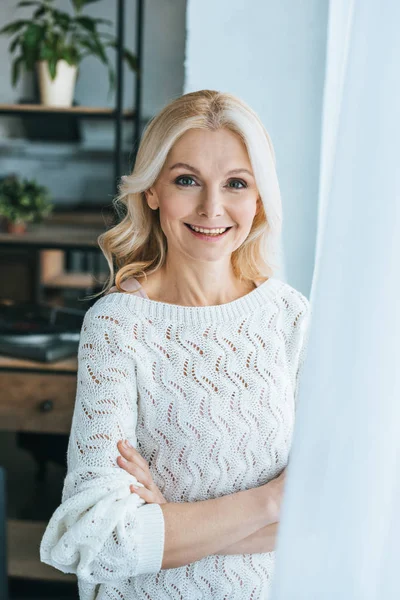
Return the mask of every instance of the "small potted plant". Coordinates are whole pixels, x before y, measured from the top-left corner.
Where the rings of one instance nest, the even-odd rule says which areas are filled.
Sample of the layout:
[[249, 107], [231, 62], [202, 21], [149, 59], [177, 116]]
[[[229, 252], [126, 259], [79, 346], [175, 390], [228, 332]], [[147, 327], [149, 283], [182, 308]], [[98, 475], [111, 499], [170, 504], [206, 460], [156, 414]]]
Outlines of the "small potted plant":
[[53, 209], [48, 188], [40, 185], [34, 180], [20, 179], [15, 175], [10, 175], [0, 179], [0, 215], [6, 219], [8, 233], [23, 233], [26, 229], [27, 222], [39, 222], [52, 212]]
[[[84, 6], [99, 0], [72, 0], [73, 15], [54, 8], [54, 0], [30, 0], [18, 2], [18, 7], [33, 6], [35, 9], [30, 19], [19, 19], [1, 28], [0, 33], [14, 36], [10, 42], [9, 49], [10, 53], [15, 55], [12, 62], [12, 85], [15, 86], [19, 79], [22, 67], [31, 72], [36, 67], [38, 75], [41, 103], [48, 106], [60, 106], [67, 107], [72, 105], [76, 79], [80, 63], [88, 54], [97, 57], [108, 69], [110, 92], [115, 86], [115, 72], [106, 53], [106, 47], [117, 47], [116, 39], [110, 33], [98, 31], [98, 24], [113, 24], [109, 20], [90, 17], [81, 13]], [[124, 48], [123, 56], [131, 70], [137, 70], [136, 56]]]

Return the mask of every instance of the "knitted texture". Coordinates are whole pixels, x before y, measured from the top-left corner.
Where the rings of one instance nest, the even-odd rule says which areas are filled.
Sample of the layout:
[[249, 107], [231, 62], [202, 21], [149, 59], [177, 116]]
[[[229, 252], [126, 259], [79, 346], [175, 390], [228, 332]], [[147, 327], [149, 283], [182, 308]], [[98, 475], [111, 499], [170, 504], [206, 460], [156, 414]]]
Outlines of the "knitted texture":
[[260, 486], [278, 476], [287, 463], [291, 445], [300, 373], [305, 359], [311, 313], [309, 301], [298, 291], [276, 278], [270, 278], [246, 295], [232, 302], [215, 306], [189, 307], [158, 302], [130, 293], [111, 293], [96, 301], [85, 315], [80, 338], [76, 400], [68, 449], [68, 469], [60, 505], [50, 520], [40, 546], [40, 560], [64, 572], [77, 574], [81, 600], [160, 600], [165, 599], [264, 600], [268, 597], [274, 570], [275, 552], [231, 555], [212, 555], [178, 568], [161, 570], [164, 545], [164, 516], [158, 504], [149, 504], [128, 489], [137, 480], [117, 465], [117, 441], [127, 438], [147, 461], [154, 481], [168, 502], [192, 502], [214, 498]]

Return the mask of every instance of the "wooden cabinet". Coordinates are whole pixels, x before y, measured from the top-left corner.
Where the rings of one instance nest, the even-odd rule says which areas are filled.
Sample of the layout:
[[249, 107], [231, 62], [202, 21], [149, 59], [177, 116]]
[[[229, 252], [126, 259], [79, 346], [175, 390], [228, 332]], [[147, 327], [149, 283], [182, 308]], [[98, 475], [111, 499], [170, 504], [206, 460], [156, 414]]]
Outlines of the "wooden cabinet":
[[[20, 431], [38, 433], [46, 433], [69, 434], [70, 430], [75, 400], [77, 362], [76, 358], [64, 360], [48, 364], [0, 356], [0, 431]], [[17, 519], [9, 519], [7, 525], [8, 567], [8, 574], [13, 577], [19, 577], [52, 581], [76, 581], [75, 575], [66, 574], [40, 562], [39, 551], [40, 542], [47, 523], [43, 522]]]
[[17, 372], [11, 373], [0, 372], [0, 426], [2, 430], [27, 431], [45, 433], [69, 433], [71, 424], [76, 386], [76, 378], [72, 375], [66, 375], [34, 373], [21, 373]]

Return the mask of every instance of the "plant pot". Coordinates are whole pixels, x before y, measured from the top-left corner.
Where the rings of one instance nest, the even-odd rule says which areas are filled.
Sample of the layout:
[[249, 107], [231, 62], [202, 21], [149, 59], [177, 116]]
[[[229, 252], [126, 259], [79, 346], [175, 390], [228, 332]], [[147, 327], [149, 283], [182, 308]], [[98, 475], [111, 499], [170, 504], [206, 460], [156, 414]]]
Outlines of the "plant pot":
[[7, 231], [8, 233], [21, 234], [25, 233], [27, 226], [26, 222], [21, 222], [23, 221], [16, 222], [8, 221], [7, 224]]
[[39, 88], [40, 92], [41, 104], [46, 106], [67, 107], [72, 106], [76, 80], [77, 74], [77, 66], [68, 64], [65, 60], [58, 60], [56, 70], [56, 76], [54, 80], [51, 79], [47, 61], [39, 61], [36, 63], [39, 82]]

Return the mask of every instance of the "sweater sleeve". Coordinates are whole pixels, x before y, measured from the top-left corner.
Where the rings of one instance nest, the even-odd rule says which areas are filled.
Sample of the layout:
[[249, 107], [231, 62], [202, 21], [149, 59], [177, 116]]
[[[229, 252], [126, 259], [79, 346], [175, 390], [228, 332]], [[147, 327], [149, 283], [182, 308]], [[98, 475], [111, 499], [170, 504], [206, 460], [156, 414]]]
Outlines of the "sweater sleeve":
[[63, 488], [61, 503], [50, 519], [40, 545], [40, 560], [65, 573], [72, 573], [89, 583], [105, 583], [147, 573], [158, 572], [161, 568], [164, 546], [164, 519], [160, 505], [147, 503], [128, 488], [138, 480], [117, 465], [117, 441], [127, 438], [136, 447], [137, 400], [133, 340], [128, 338], [126, 331], [129, 327], [124, 321], [124, 314], [115, 318], [103, 311], [101, 300], [87, 311], [82, 325], [78, 355], [78, 372], [76, 398], [67, 455], [67, 472]]

